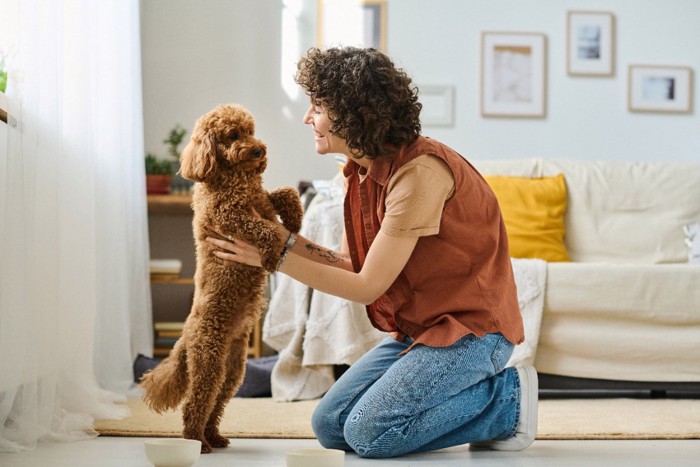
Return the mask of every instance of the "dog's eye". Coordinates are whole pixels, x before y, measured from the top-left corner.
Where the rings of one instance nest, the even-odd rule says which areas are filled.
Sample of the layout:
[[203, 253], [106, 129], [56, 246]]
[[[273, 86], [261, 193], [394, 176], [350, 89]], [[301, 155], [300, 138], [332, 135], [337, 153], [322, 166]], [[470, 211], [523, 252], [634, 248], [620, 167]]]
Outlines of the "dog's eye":
[[236, 133], [232, 133], [228, 135], [228, 137], [230, 141], [236, 141], [239, 137], [240, 136]]

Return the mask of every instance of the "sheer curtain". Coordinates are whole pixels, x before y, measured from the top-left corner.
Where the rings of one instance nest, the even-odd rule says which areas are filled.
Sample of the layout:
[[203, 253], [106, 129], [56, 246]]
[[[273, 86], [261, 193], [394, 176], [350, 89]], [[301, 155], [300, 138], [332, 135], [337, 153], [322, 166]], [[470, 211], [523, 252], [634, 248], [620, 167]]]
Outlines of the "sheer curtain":
[[149, 353], [152, 346], [146, 202], [144, 186], [139, 14], [139, 0], [0, 0], [0, 30], [4, 29], [9, 79], [7, 94], [11, 119], [16, 119], [16, 128], [10, 127], [0, 152], [0, 452], [32, 448], [37, 441], [79, 439], [92, 436], [93, 419], [124, 417], [128, 412], [117, 403], [132, 387], [132, 363], [137, 353]]

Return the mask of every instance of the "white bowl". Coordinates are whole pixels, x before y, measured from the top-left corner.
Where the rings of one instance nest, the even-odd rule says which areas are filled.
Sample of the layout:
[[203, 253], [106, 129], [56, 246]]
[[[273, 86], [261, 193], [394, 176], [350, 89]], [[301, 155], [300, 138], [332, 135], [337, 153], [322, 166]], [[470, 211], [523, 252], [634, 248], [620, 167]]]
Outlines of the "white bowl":
[[343, 467], [345, 452], [341, 450], [327, 449], [300, 449], [298, 450], [291, 450], [286, 452], [286, 463], [287, 467]]
[[146, 441], [145, 446], [146, 458], [157, 467], [190, 467], [198, 461], [201, 450], [201, 440], [181, 439], [166, 438]]

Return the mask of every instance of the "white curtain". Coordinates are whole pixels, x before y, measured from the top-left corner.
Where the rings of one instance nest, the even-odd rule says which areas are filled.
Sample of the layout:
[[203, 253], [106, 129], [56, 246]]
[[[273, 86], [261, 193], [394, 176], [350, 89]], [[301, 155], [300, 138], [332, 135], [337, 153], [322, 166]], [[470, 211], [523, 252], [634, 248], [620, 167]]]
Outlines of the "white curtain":
[[72, 440], [92, 436], [93, 419], [122, 417], [128, 413], [118, 402], [133, 388], [132, 364], [137, 353], [149, 354], [152, 343], [150, 293], [148, 282], [148, 239], [144, 178], [139, 15], [139, 0], [0, 0], [0, 20], [10, 77], [7, 92], [11, 124], [0, 146], [0, 451], [28, 449], [43, 440]]

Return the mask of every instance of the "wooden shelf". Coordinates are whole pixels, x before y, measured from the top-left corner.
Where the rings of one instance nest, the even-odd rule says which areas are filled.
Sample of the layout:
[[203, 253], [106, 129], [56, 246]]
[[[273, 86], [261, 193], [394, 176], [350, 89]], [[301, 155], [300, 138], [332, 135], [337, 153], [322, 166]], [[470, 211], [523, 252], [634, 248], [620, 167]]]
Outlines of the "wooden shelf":
[[5, 94], [1, 92], [0, 93], [0, 121], [5, 122], [3, 123], [8, 123], [8, 108], [7, 98]]
[[[193, 216], [192, 195], [174, 195], [164, 194], [162, 195], [147, 195], [148, 211], [149, 216]], [[177, 339], [181, 333], [182, 323], [156, 323], [154, 330], [154, 336], [156, 340], [153, 351], [154, 357], [166, 357], [170, 352], [173, 339]], [[166, 274], [161, 273], [150, 275], [151, 284], [194, 285], [194, 279], [190, 277], [182, 277], [178, 274]], [[254, 326], [248, 351], [248, 357], [259, 359], [262, 355], [262, 320], [258, 320]], [[166, 324], [170, 327], [165, 332], [161, 327]]]
[[150, 279], [151, 283], [158, 284], [169, 284], [186, 285], [190, 285], [194, 284], [194, 279], [181, 277], [176, 274], [158, 274], [150, 273]]
[[148, 215], [173, 216], [191, 216], [193, 212], [191, 207], [192, 201], [192, 197], [189, 195], [147, 195], [148, 209]]

